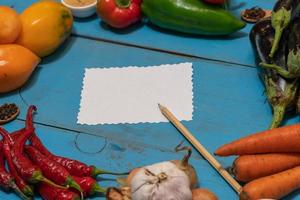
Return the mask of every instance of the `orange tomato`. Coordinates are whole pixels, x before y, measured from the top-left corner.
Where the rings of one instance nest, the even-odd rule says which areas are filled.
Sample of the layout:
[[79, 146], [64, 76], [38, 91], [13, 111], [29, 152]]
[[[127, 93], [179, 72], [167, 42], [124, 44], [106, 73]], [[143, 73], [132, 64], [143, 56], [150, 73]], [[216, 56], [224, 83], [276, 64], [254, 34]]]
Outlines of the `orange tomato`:
[[21, 22], [19, 17], [15, 10], [12, 9], [12, 8], [5, 6], [0, 6], [0, 44], [7, 44], [12, 43], [16, 40], [19, 35], [21, 31]]
[[6, 44], [4, 45], [0, 45], [0, 93], [8, 92], [17, 89], [23, 85], [28, 79], [40, 61], [40, 58], [33, 53], [29, 50], [22, 46], [15, 44]]

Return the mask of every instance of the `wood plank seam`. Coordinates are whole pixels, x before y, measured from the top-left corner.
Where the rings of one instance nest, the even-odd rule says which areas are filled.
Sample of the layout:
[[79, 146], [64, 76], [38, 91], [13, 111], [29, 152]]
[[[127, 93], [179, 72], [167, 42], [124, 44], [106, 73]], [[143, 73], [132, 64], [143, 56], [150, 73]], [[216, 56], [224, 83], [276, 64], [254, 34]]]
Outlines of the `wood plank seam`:
[[133, 44], [117, 41], [110, 40], [108, 39], [92, 37], [93, 36], [88, 36], [72, 33], [72, 36], [91, 40], [103, 42], [110, 43], [123, 46], [138, 48], [140, 49], [153, 51], [156, 52], [164, 53], [177, 56], [184, 57], [192, 59], [198, 59], [208, 61], [212, 61], [218, 64], [228, 64], [241, 67], [254, 68], [258, 67], [256, 66], [255, 66], [244, 64], [226, 61], [215, 59], [208, 58], [194, 55], [190, 54], [180, 53], [182, 52], [177, 52], [169, 50], [162, 49], [145, 46]]

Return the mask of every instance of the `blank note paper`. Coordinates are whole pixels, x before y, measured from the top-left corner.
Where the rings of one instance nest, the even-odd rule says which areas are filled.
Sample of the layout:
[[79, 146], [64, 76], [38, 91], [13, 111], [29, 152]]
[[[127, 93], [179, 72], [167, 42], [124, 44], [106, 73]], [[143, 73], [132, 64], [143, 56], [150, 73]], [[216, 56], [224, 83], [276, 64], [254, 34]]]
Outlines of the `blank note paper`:
[[179, 64], [166, 65], [143, 67], [139, 67], [105, 68], [89, 68], [85, 69], [85, 74], [83, 82], [83, 88], [81, 94], [80, 110], [78, 116], [78, 123], [91, 125], [102, 124], [133, 123], [139, 123], [148, 122], [152, 123], [163, 122], [167, 122], [167, 120], [160, 112], [158, 108], [158, 103], [167, 106], [175, 115], [180, 120], [191, 120], [193, 112], [193, 104], [192, 63], [181, 63]]

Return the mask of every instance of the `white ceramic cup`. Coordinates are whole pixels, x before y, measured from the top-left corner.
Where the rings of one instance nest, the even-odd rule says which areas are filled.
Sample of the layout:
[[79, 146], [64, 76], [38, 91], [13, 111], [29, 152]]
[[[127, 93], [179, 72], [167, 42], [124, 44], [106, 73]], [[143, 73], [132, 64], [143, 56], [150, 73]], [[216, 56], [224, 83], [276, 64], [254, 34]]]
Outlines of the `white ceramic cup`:
[[94, 14], [95, 12], [96, 14], [96, 10], [97, 0], [95, 0], [95, 2], [91, 4], [85, 6], [77, 7], [70, 5], [65, 2], [65, 0], [61, 0], [61, 2], [64, 6], [68, 7], [71, 11], [73, 16], [75, 17], [82, 18], [88, 17]]

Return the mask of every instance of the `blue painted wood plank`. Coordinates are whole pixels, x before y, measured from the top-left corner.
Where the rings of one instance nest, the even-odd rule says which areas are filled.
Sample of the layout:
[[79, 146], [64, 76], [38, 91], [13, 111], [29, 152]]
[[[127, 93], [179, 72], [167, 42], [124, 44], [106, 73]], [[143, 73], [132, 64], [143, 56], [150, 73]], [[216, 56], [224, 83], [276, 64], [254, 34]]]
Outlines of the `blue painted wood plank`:
[[[194, 36], [176, 33], [160, 29], [148, 24], [142, 23], [124, 30], [113, 30], [106, 25], [96, 16], [86, 19], [76, 19], [73, 32], [77, 34], [119, 42], [158, 49], [161, 49], [174, 52], [180, 52], [186, 54], [217, 60], [221, 60], [236, 63], [255, 66], [254, 60], [254, 56], [249, 43], [248, 34], [252, 25], [247, 25], [247, 27], [233, 35], [226, 37], [214, 37]], [[273, 7], [275, 0], [253, 0], [249, 1], [243, 0], [234, 0], [232, 3], [233, 11], [238, 17], [241, 10], [255, 6], [259, 6], [263, 8], [270, 9]], [[21, 0], [2, 0], [4, 5], [14, 5], [19, 12], [37, 0], [29, 0], [25, 1]]]
[[[154, 144], [162, 148], [175, 146], [182, 136], [175, 131], [169, 123], [150, 124], [152, 123], [136, 124], [104, 125], [89, 126], [85, 125], [77, 125], [77, 115], [79, 107], [83, 76], [85, 67], [106, 67], [135, 65], [140, 66], [156, 65], [170, 63], [193, 62], [194, 72], [193, 78], [194, 86], [194, 115], [193, 120], [185, 123], [208, 147], [211, 152], [221, 144], [225, 142], [253, 132], [265, 129], [271, 121], [271, 111], [263, 94], [264, 88], [257, 75], [257, 69], [251, 68], [191, 59], [133, 48], [127, 48], [106, 43], [72, 37], [66, 45], [56, 54], [44, 60], [30, 81], [21, 91], [22, 98], [29, 104], [36, 104], [39, 109], [39, 114], [36, 118], [37, 122], [104, 136], [121, 140], [128, 140], [149, 145]], [[295, 117], [286, 123], [292, 123], [298, 121], [299, 117]], [[27, 105], [24, 103], [20, 105], [24, 111]], [[24, 118], [23, 112], [20, 118]], [[170, 141], [166, 145], [164, 141]]]
[[[56, 154], [69, 157], [80, 160], [88, 164], [98, 166], [99, 168], [121, 172], [130, 170], [135, 167], [147, 165], [162, 161], [180, 159], [183, 157], [183, 153], [177, 153], [169, 151], [161, 151], [157, 149], [147, 148], [128, 143], [121, 143], [101, 137], [61, 130], [44, 126], [37, 125], [36, 128], [37, 133], [49, 150]], [[208, 188], [217, 194], [222, 199], [236, 199], [237, 197], [235, 193], [219, 175], [211, 168], [207, 162], [194, 152], [194, 156], [191, 158], [190, 162], [195, 168], [198, 174], [199, 184], [201, 187]], [[9, 131], [13, 131], [23, 127], [25, 123], [18, 121], [16, 121], [4, 127]], [[15, 194], [8, 194], [1, 191], [0, 194], [0, 199], [8, 199], [12, 200], [19, 199]], [[99, 182], [103, 187], [116, 186], [116, 182], [107, 180], [99, 181]], [[95, 197], [89, 199], [106, 199], [102, 197]], [[111, 176], [102, 176], [102, 178], [115, 178]], [[40, 199], [39, 197], [35, 199]]]
[[[193, 62], [194, 73], [193, 77], [194, 89], [194, 116], [192, 121], [183, 122], [211, 153], [220, 145], [254, 132], [266, 129], [271, 120], [271, 112], [263, 94], [264, 88], [257, 75], [257, 69], [253, 68], [188, 58], [139, 49], [79, 38], [72, 37], [60, 51], [44, 60], [40, 67], [34, 74], [31, 80], [21, 91], [22, 97], [27, 104], [34, 104], [38, 106], [38, 114], [35, 118], [36, 122], [104, 137], [119, 143], [137, 147], [137, 151], [153, 147], [161, 152], [169, 151], [175, 147], [183, 138], [170, 123], [151, 124], [150, 123], [136, 124], [101, 125], [91, 126], [75, 124], [79, 106], [83, 75], [85, 67], [106, 67], [135, 65], [143, 66], [183, 62]], [[234, 158], [218, 158], [223, 166], [230, 166]], [[26, 104], [22, 102], [21, 107], [22, 112], [20, 118], [24, 119]], [[299, 117], [293, 117], [284, 123], [294, 123], [299, 121]], [[150, 161], [147, 156], [145, 160], [136, 160], [137, 165]], [[64, 151], [65, 147], [61, 145], [56, 151]], [[78, 155], [74, 152], [70, 151], [68, 155]], [[56, 142], [49, 139], [50, 146]], [[159, 153], [151, 154], [160, 157]], [[1, 98], [0, 103], [5, 102]], [[53, 147], [54, 152], [57, 147]], [[300, 198], [299, 194], [296, 199]]]

